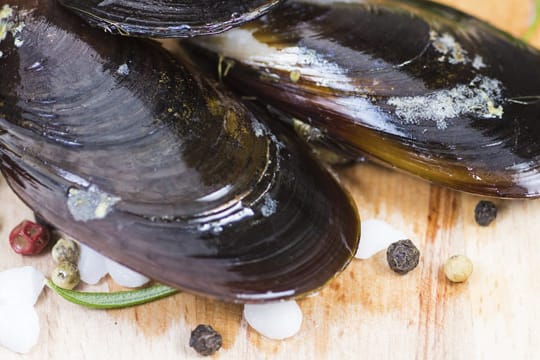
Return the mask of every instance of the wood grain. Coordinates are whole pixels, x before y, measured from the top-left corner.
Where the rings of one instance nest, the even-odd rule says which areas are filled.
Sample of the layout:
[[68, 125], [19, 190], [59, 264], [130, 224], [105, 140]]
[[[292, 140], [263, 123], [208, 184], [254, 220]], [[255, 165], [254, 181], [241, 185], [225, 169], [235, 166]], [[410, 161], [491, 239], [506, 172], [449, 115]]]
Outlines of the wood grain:
[[[540, 303], [538, 299], [540, 292], [540, 252], [538, 248], [540, 201], [497, 201], [500, 211], [497, 220], [487, 228], [479, 227], [474, 222], [473, 210], [479, 198], [431, 185], [403, 174], [366, 163], [338, 170], [343, 182], [351, 191], [364, 219], [375, 218], [385, 220], [408, 235], [421, 248], [422, 256], [418, 269], [405, 276], [396, 275], [387, 268], [383, 252], [365, 261], [354, 261], [342, 275], [317, 295], [300, 301], [304, 316], [301, 332], [292, 339], [279, 342], [265, 339], [250, 329], [242, 319], [242, 306], [221, 303], [186, 294], [182, 294], [151, 304], [127, 310], [95, 311], [67, 303], [49, 291], [43, 293], [36, 306], [40, 318], [41, 330], [39, 342], [30, 354], [21, 356], [0, 348], [0, 360], [30, 359], [183, 359], [200, 358], [187, 346], [190, 330], [200, 323], [210, 323], [224, 335], [224, 347], [216, 357], [220, 359], [263, 359], [267, 358], [300, 359], [490, 359], [497, 358], [534, 359], [540, 357]], [[444, 2], [474, 14], [518, 36], [525, 32], [531, 17], [533, 1], [445, 0]], [[17, 200], [2, 180], [0, 184], [0, 270], [23, 265], [33, 265], [48, 274], [53, 264], [49, 254], [33, 258], [23, 258], [12, 253], [7, 242], [9, 230], [22, 219], [32, 217], [31, 212]], [[445, 280], [441, 267], [447, 257], [457, 253], [467, 254], [474, 263], [474, 273], [466, 284], [452, 284]], [[96, 289], [116, 288], [109, 280], [104, 280]], [[540, 45], [540, 31], [532, 39], [536, 45]]]

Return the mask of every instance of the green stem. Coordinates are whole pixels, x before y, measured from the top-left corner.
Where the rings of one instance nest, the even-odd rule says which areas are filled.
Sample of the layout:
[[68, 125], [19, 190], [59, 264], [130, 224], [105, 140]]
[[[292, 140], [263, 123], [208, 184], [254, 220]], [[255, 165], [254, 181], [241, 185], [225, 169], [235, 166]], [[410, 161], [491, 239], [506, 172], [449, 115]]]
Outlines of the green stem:
[[532, 37], [540, 24], [540, 0], [536, 0], [535, 7], [535, 16], [533, 22], [526, 32], [523, 37], [523, 40], [529, 42]]
[[46, 285], [59, 295], [70, 302], [87, 307], [97, 309], [114, 309], [134, 306], [154, 301], [178, 293], [179, 290], [160, 284], [136, 290], [113, 292], [83, 292], [64, 289], [57, 286], [48, 279]]

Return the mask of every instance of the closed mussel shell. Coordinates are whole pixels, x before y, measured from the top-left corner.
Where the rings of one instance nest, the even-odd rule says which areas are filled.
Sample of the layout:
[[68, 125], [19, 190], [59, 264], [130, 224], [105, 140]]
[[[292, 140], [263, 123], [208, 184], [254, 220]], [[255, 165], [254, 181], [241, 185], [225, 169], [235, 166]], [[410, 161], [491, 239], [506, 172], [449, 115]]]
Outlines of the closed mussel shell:
[[57, 0], [64, 6], [74, 11], [92, 25], [103, 29], [108, 32], [124, 35], [148, 37], [188, 37], [218, 33], [252, 20], [265, 13], [278, 4], [283, 0], [166, 0], [139, 0], [135, 1], [117, 0]]
[[380, 0], [376, 1], [340, 2], [292, 1], [253, 23], [212, 38], [198, 40], [185, 46], [200, 63], [206, 60], [209, 68], [227, 69], [219, 74], [235, 88], [272, 105], [280, 111], [318, 128], [329, 137], [340, 142], [352, 152], [361, 153], [434, 182], [461, 190], [490, 196], [513, 197], [540, 197], [540, 57], [538, 51], [481, 21], [445, 6], [429, 2]]
[[318, 289], [345, 267], [355, 252], [359, 236], [359, 221], [355, 206], [333, 176], [314, 161], [306, 149], [292, 141], [285, 131], [271, 132], [255, 115], [213, 83], [191, 72], [155, 42], [112, 36], [91, 28], [50, 1], [11, 1], [2, 10], [2, 23], [9, 31], [0, 44], [0, 166], [11, 187], [41, 217], [67, 234], [127, 266], [159, 281], [189, 291], [234, 302], [253, 302], [295, 297]]

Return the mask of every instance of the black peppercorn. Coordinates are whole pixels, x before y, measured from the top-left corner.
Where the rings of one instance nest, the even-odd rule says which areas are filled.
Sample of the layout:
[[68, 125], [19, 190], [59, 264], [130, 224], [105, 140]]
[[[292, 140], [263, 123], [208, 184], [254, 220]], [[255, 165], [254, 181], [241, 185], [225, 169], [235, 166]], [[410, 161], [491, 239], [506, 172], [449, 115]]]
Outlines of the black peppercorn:
[[393, 271], [399, 274], [405, 274], [414, 269], [418, 265], [419, 261], [420, 253], [416, 246], [411, 242], [413, 241], [407, 239], [398, 241], [390, 245], [387, 250], [387, 260], [390, 267]]
[[196, 327], [191, 333], [189, 344], [191, 348], [192, 346], [200, 355], [207, 356], [212, 355], [221, 348], [222, 344], [222, 336], [217, 332], [210, 326], [201, 324]]
[[475, 211], [475, 219], [478, 224], [482, 226], [488, 226], [496, 218], [497, 214], [497, 208], [495, 204], [490, 201], [483, 201], [485, 200], [479, 202], [476, 206]]

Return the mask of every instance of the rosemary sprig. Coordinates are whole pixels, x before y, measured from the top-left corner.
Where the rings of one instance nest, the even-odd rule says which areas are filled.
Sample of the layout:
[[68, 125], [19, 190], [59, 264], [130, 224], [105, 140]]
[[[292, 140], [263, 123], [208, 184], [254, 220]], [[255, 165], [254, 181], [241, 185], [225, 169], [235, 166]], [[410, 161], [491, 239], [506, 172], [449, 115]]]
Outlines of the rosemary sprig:
[[114, 292], [83, 292], [64, 289], [57, 286], [48, 279], [45, 284], [60, 296], [70, 302], [87, 307], [97, 309], [116, 309], [134, 306], [150, 302], [176, 294], [179, 290], [160, 284], [140, 289], [134, 290]]

